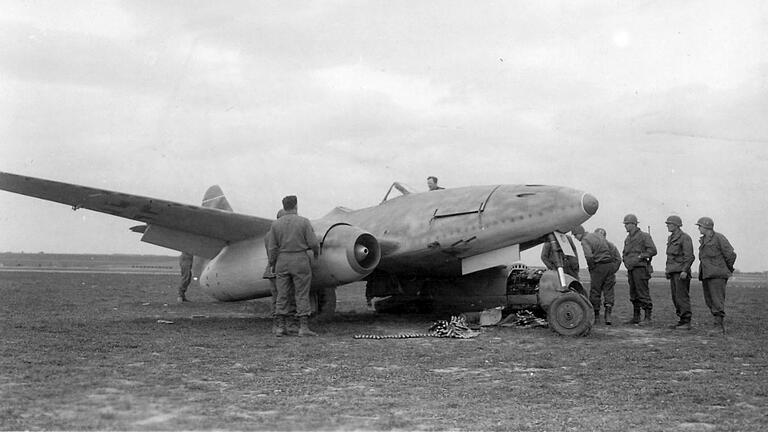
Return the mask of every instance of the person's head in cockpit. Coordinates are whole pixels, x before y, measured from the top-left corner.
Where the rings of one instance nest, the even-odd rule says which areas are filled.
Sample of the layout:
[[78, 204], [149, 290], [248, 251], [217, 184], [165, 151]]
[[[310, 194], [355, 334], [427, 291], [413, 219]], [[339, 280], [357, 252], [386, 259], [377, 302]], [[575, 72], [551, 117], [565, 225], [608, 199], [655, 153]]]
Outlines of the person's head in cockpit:
[[430, 191], [438, 190], [445, 189], [439, 186], [438, 185], [438, 181], [437, 177], [433, 176], [429, 176], [428, 178], [427, 176], [427, 184]]

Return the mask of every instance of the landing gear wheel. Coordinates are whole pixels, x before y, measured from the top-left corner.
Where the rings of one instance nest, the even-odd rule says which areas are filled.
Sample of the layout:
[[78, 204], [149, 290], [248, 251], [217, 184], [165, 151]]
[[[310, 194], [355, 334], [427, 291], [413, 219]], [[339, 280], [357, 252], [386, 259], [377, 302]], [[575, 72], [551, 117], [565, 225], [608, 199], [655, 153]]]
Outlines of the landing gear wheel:
[[558, 297], [550, 304], [547, 315], [548, 322], [551, 329], [559, 334], [566, 336], [586, 336], [591, 330], [594, 319], [594, 312], [590, 303], [584, 296], [574, 292], [568, 292]]

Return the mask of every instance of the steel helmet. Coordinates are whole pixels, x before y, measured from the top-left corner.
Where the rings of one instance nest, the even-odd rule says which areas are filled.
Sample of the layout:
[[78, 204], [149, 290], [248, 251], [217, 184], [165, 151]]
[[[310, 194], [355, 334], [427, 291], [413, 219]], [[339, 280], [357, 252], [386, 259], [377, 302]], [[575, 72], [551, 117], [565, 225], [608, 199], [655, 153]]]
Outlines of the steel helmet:
[[624, 217], [623, 222], [625, 224], [632, 223], [637, 225], [638, 224], [638, 220], [635, 214], [628, 214]]
[[665, 223], [677, 225], [678, 227], [682, 227], [682, 221], [680, 217], [675, 215], [672, 215], [667, 218]]
[[574, 227], [571, 231], [574, 236], [577, 236], [585, 234], [585, 230], [582, 225], [577, 225], [579, 226]]
[[697, 225], [702, 227], [706, 229], [712, 229], [714, 228], [714, 224], [713, 220], [709, 217], [702, 217], [700, 218], [699, 218], [696, 224]]

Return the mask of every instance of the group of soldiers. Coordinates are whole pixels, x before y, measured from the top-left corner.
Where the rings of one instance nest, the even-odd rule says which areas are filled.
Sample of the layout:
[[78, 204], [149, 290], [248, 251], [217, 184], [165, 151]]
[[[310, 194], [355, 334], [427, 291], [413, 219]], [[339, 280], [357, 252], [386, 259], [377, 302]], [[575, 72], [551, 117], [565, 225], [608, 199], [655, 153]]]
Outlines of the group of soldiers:
[[[604, 306], [604, 324], [612, 325], [612, 310], [614, 303], [615, 274], [623, 263], [627, 271], [630, 299], [633, 306], [633, 316], [626, 324], [648, 325], [652, 323], [653, 304], [648, 284], [653, 272], [651, 260], [658, 253], [650, 234], [639, 229], [637, 216], [628, 213], [623, 220], [627, 235], [622, 253], [608, 240], [604, 229], [598, 227], [594, 233], [587, 233], [581, 225], [574, 228], [571, 233], [580, 241], [591, 278], [589, 299], [594, 309], [595, 323], [599, 321], [601, 298]], [[733, 274], [736, 255], [732, 246], [724, 235], [714, 231], [714, 221], [709, 217], [701, 217], [696, 224], [701, 235], [699, 242], [699, 261], [698, 278], [702, 282], [704, 299], [714, 319], [712, 331], [724, 333], [725, 301], [727, 280]], [[695, 259], [692, 238], [682, 230], [683, 223], [679, 216], [671, 215], [665, 221], [669, 233], [666, 250], [665, 274], [670, 284], [670, 290], [678, 321], [669, 327], [675, 329], [690, 330], [692, 316], [690, 298], [691, 267]], [[548, 268], [555, 269], [557, 261], [555, 254], [559, 253], [564, 271], [578, 279], [578, 257], [563, 253], [556, 244], [544, 243], [541, 259]], [[568, 236], [574, 253], [576, 248]]]

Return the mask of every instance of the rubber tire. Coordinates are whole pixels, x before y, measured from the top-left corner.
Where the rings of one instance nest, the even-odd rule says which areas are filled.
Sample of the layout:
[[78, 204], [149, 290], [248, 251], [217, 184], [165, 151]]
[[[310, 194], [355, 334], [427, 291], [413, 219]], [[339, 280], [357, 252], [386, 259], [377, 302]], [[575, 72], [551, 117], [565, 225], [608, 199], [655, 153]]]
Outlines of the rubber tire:
[[547, 318], [550, 328], [557, 333], [564, 336], [586, 336], [591, 330], [594, 320], [594, 312], [590, 303], [584, 296], [575, 292], [568, 292], [559, 296], [550, 304], [547, 314]]

